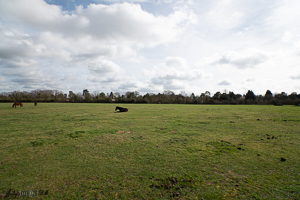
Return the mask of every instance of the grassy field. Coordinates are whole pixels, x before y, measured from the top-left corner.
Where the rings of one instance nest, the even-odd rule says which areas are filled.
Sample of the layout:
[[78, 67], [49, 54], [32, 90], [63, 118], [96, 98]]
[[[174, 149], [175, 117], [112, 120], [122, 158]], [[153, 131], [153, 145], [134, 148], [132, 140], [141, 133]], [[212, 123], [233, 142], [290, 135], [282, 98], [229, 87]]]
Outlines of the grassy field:
[[[292, 106], [225, 105], [204, 105], [118, 104], [129, 109], [129, 113], [114, 113], [117, 104], [104, 104], [40, 103], [35, 108], [32, 103], [24, 103], [24, 107], [11, 108], [12, 103], [1, 103], [0, 108], [0, 198], [23, 198], [14, 195], [16, 191], [38, 190], [39, 197], [26, 197], [31, 199], [167, 199], [300, 199], [300, 107]], [[10, 189], [10, 197], [6, 196]]]

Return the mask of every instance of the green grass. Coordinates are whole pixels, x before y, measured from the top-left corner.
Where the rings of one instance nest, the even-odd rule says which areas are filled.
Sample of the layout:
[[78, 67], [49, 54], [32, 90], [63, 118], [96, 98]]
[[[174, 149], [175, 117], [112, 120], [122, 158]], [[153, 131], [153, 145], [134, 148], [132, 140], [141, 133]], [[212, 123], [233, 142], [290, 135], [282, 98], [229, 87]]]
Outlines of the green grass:
[[[300, 199], [300, 107], [292, 106], [224, 105], [192, 105], [126, 104], [120, 105], [129, 109], [129, 113], [114, 113], [115, 104], [103, 104], [41, 103], [35, 108], [32, 103], [24, 103], [24, 107], [11, 108], [11, 104], [1, 103], [0, 111], [0, 194], [3, 199], [8, 190], [48, 190], [48, 194], [27, 198], [60, 199], [221, 199]], [[281, 161], [282, 156], [287, 161]]]

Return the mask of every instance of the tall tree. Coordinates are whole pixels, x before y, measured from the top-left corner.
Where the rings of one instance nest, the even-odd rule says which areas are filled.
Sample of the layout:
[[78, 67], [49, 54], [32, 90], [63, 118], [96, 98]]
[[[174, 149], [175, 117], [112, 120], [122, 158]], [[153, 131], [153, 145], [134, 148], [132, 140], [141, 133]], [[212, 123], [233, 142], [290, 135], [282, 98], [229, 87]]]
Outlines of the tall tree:
[[273, 97], [273, 95], [271, 91], [269, 90], [267, 90], [264, 97], [265, 100], [270, 101]]
[[253, 91], [252, 90], [248, 90], [248, 92], [246, 94], [245, 99], [248, 100], [253, 100], [253, 102], [256, 98], [256, 97]]
[[134, 92], [127, 91], [125, 95], [127, 99], [128, 98], [129, 99], [130, 98], [134, 98], [135, 96]]
[[85, 101], [89, 101], [91, 98], [91, 96], [88, 90], [89, 89], [85, 89], [84, 91], [83, 89], [83, 95], [85, 99]]
[[169, 90], [164, 90], [163, 93], [165, 95], [171, 96], [176, 94], [172, 91], [170, 90]]
[[70, 101], [76, 101], [77, 100], [76, 95], [73, 91], [69, 91], [69, 95]]
[[140, 93], [138, 91], [134, 91], [134, 97], [136, 98], [140, 96]]
[[205, 94], [206, 97], [210, 97], [211, 93], [208, 91], [206, 91]]
[[89, 95], [89, 93], [88, 89], [84, 89], [86, 90], [83, 90], [83, 96], [86, 96], [88, 93]]
[[104, 92], [101, 92], [99, 96], [101, 97], [99, 98], [105, 98], [106, 97]]
[[236, 100], [236, 94], [235, 96], [234, 92], [229, 91], [229, 94], [228, 95], [230, 99]]
[[114, 94], [116, 98], [120, 98], [120, 96], [121, 96], [119, 92], [118, 92], [114, 93]]
[[11, 93], [11, 97], [12, 96], [14, 101], [20, 101], [20, 98], [21, 94], [20, 96], [21, 92], [19, 91], [15, 91]]
[[221, 94], [220, 98], [221, 102], [223, 100], [228, 100], [229, 98], [229, 97], [226, 92], [225, 92]]
[[109, 96], [112, 100], [114, 97], [114, 93], [112, 91]]
[[298, 95], [297, 96], [297, 92], [292, 92], [288, 97], [292, 100], [293, 100], [297, 99]]
[[267, 90], [265, 94], [265, 96], [273, 96], [272, 92], [269, 90]]
[[219, 91], [215, 93], [212, 98], [216, 100], [220, 98], [221, 94]]
[[275, 98], [277, 99], [284, 100], [288, 98], [287, 94], [284, 92], [279, 93], [281, 94], [275, 94]]
[[195, 99], [195, 96], [193, 92], [190, 96], [191, 99]]

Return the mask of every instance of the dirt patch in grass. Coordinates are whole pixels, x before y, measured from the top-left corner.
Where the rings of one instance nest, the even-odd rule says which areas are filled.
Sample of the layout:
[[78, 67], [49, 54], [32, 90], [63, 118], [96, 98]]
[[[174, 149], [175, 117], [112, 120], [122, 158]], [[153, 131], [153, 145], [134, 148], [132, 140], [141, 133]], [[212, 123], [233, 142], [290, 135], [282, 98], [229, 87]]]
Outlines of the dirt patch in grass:
[[178, 197], [180, 197], [182, 194], [182, 189], [194, 188], [197, 187], [195, 183], [196, 182], [194, 179], [190, 178], [180, 178], [173, 176], [172, 177], [160, 178], [153, 178], [154, 182], [149, 187], [153, 189], [155, 189], [162, 190], [168, 193], [171, 198]]
[[184, 143], [184, 145], [187, 141], [187, 139], [176, 138], [172, 138], [168, 140], [163, 143], [171, 144], [180, 143]]
[[118, 131], [115, 133], [124, 133], [124, 131]]
[[220, 141], [212, 142], [207, 143], [207, 147], [208, 146], [214, 147], [214, 151], [217, 153], [230, 153], [241, 150], [245, 150], [244, 146], [242, 145], [244, 144], [241, 144], [236, 147], [236, 145], [235, 145], [230, 142], [223, 140]]
[[167, 133], [176, 133], [176, 131], [170, 131]]

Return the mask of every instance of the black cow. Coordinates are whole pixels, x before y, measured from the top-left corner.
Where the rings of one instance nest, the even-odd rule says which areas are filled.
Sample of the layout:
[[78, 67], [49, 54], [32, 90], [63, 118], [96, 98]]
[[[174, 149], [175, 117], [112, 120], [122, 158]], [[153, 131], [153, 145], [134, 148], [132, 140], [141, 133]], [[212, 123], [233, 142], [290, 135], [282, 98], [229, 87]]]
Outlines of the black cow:
[[119, 110], [119, 112], [128, 112], [128, 109], [127, 108], [119, 107], [117, 106], [115, 110], [115, 111]]

